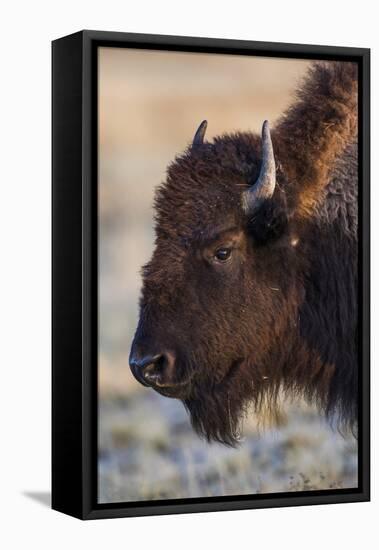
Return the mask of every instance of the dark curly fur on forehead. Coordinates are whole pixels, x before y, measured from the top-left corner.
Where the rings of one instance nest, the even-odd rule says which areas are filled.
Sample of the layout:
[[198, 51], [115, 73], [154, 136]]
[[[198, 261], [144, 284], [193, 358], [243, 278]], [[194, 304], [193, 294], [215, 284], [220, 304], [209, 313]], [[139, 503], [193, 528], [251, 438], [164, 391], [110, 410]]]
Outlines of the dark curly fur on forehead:
[[168, 238], [186, 241], [207, 232], [218, 225], [240, 221], [243, 216], [241, 197], [243, 191], [256, 180], [259, 168], [260, 138], [256, 135], [237, 133], [216, 138], [214, 143], [206, 143], [200, 147], [189, 146], [185, 153], [177, 157], [168, 169], [166, 182], [158, 188], [155, 199], [156, 221], [156, 233], [158, 238]]
[[[169, 166], [166, 181], [158, 188], [155, 199], [156, 243], [152, 258], [144, 268], [139, 322], [131, 352], [131, 366], [136, 377], [164, 395], [181, 399], [189, 412], [194, 429], [209, 441], [217, 441], [230, 445], [237, 445], [241, 419], [249, 408], [260, 414], [264, 402], [275, 408], [280, 390], [316, 403], [327, 416], [354, 427], [357, 413], [357, 161], [357, 66], [353, 63], [326, 62], [313, 64], [292, 105], [271, 132], [276, 165], [276, 184], [274, 192], [253, 211], [243, 209], [242, 193], [256, 184], [262, 162], [261, 137], [249, 132], [218, 136], [210, 143], [204, 140], [205, 124], [200, 127], [195, 142]], [[147, 364], [150, 378], [142, 378]]]

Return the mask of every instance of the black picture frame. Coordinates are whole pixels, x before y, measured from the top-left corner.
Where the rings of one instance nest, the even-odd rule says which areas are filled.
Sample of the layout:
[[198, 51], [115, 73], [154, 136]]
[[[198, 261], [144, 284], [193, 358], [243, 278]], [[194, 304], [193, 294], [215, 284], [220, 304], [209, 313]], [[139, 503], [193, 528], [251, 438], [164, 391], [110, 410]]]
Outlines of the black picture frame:
[[[369, 181], [370, 177], [370, 49], [165, 36], [93, 31], [86, 30], [55, 40], [52, 44], [52, 109], [53, 159], [52, 176], [53, 184], [52, 207], [53, 213], [52, 364], [52, 507], [56, 510], [84, 519], [229, 510], [366, 501], [370, 499], [370, 305], [370, 267], [369, 263], [370, 231]], [[360, 305], [359, 323], [361, 372], [359, 390], [359, 431], [358, 488], [305, 491], [301, 492], [152, 501], [133, 503], [98, 504], [97, 499], [97, 50], [99, 46], [194, 52], [221, 53], [231, 55], [261, 55], [275, 57], [356, 61], [359, 66], [359, 237]]]

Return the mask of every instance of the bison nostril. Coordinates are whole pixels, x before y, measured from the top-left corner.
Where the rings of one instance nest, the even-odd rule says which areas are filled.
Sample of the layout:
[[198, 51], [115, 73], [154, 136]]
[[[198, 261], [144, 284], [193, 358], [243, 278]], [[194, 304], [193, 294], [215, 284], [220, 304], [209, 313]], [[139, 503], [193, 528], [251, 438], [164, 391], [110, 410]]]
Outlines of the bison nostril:
[[129, 361], [132, 372], [136, 379], [144, 385], [147, 386], [161, 385], [166, 383], [172, 378], [174, 361], [174, 357], [172, 353], [151, 355], [140, 357], [131, 356]]
[[158, 370], [158, 365], [161, 360], [161, 354], [153, 356], [154, 355], [146, 355], [141, 357], [135, 356], [131, 356], [129, 361], [132, 372], [136, 379], [141, 383], [146, 386], [148, 386], [154, 383], [159, 375]]
[[159, 381], [160, 375], [160, 370], [158, 364], [159, 363], [150, 363], [142, 372], [143, 379], [150, 383], [156, 383]]

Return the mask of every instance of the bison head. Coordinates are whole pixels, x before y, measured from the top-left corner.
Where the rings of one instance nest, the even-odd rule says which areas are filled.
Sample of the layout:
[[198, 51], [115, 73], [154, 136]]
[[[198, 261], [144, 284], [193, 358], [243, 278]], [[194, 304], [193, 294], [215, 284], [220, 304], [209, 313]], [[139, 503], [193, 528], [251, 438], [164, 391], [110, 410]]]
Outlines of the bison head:
[[[310, 67], [309, 73], [297, 92], [297, 99], [279, 121], [271, 138], [267, 122], [263, 124], [262, 138], [248, 132], [218, 137], [211, 143], [205, 142], [206, 121], [201, 124], [190, 147], [169, 166], [166, 181], [156, 193], [156, 243], [151, 261], [144, 267], [140, 317], [130, 355], [130, 366], [136, 379], [166, 396], [180, 398], [189, 411], [194, 429], [208, 439], [232, 445], [238, 440], [239, 423], [249, 403], [260, 409], [263, 399], [273, 404], [280, 386], [316, 401], [328, 415], [338, 406], [347, 418], [347, 411], [356, 411], [356, 358], [354, 350], [348, 347], [354, 338], [356, 318], [349, 319], [342, 305], [351, 302], [354, 283], [345, 277], [344, 287], [339, 275], [355, 262], [356, 250], [353, 242], [348, 245], [341, 223], [332, 225], [328, 214], [320, 227], [319, 206], [324, 203], [325, 191], [335, 161], [356, 136], [358, 75], [356, 62], [317, 62]], [[348, 299], [335, 302], [331, 298], [341, 297], [345, 291]], [[332, 247], [325, 244], [331, 234], [335, 235]], [[320, 337], [320, 323], [324, 328]]]
[[302, 287], [296, 277], [297, 258], [294, 249], [297, 241], [289, 220], [289, 210], [283, 188], [285, 184], [283, 173], [277, 169], [268, 123], [263, 123], [262, 138], [249, 134], [236, 134], [215, 139], [213, 143], [204, 142], [205, 120], [200, 126], [190, 147], [169, 168], [166, 182], [158, 189], [155, 200], [156, 218], [156, 241], [152, 259], [143, 269], [143, 284], [139, 321], [130, 355], [130, 366], [135, 377], [146, 386], [150, 386], [163, 395], [181, 399], [189, 411], [194, 428], [208, 439], [234, 445], [238, 438], [239, 424], [248, 403], [259, 403], [266, 386], [274, 387], [284, 356], [290, 354], [291, 332], [295, 328]]

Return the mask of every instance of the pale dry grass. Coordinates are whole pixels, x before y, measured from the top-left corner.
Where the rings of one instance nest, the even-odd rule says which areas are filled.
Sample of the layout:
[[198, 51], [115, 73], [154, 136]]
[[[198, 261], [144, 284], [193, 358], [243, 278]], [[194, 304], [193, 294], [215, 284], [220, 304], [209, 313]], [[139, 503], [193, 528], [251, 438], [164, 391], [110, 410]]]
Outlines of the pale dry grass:
[[231, 449], [216, 443], [209, 444], [201, 440], [194, 434], [183, 407], [178, 401], [164, 398], [147, 389], [140, 393], [117, 399], [103, 399], [100, 406], [99, 493], [100, 502], [134, 501], [153, 499], [267, 493], [336, 488], [349, 488], [357, 486], [357, 441], [350, 435], [343, 436], [334, 430], [310, 407], [288, 403], [284, 405], [285, 414], [279, 427], [261, 428], [253, 416], [249, 417], [244, 426], [242, 443], [238, 449]]

